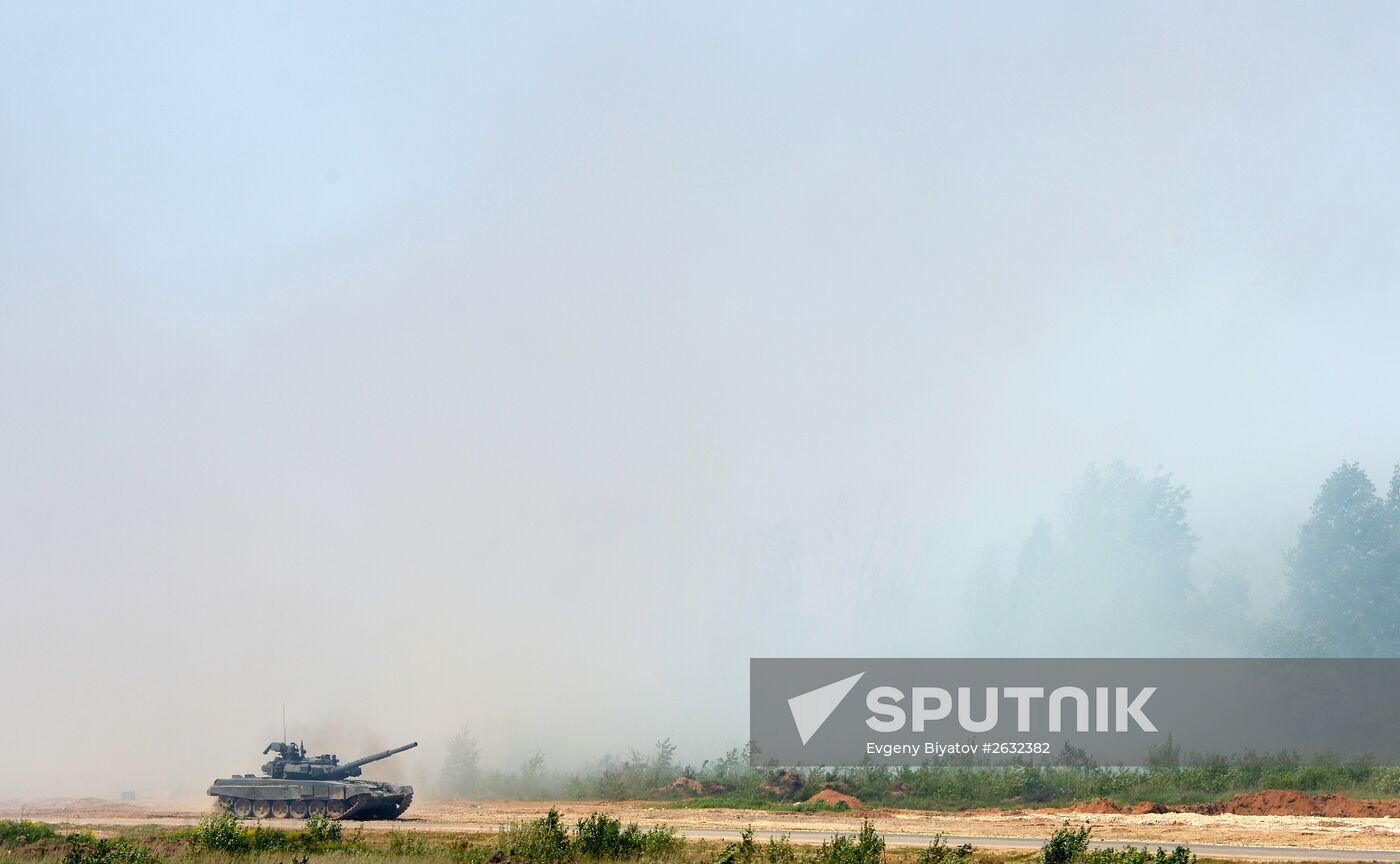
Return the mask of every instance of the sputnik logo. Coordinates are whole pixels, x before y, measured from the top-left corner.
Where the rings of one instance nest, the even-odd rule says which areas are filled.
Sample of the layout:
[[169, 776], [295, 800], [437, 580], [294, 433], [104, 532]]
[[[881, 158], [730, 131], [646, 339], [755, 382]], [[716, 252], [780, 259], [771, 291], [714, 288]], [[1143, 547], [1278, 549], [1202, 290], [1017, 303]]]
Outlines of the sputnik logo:
[[807, 744], [863, 676], [863, 672], [790, 698], [788, 704], [795, 724], [803, 745]]

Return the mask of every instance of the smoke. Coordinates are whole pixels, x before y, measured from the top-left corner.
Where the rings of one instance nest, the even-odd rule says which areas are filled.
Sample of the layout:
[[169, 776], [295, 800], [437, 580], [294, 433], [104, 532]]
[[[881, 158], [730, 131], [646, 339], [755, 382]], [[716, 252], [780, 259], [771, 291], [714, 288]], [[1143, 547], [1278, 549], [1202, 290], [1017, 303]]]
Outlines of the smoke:
[[[1387, 476], [1400, 409], [1375, 383], [1396, 367], [1397, 131], [1389, 110], [1395, 23], [1373, 10], [1096, 8], [1091, 21], [1028, 9], [1011, 19], [982, 9], [764, 9], [419, 7], [406, 14], [314, 4], [298, 7], [4, 8], [0, 21], [0, 557], [1, 797], [199, 793], [213, 777], [256, 770], [287, 706], [290, 735], [346, 759], [417, 739], [422, 745], [365, 772], [427, 786], [454, 731], [470, 722], [486, 767], [514, 768], [538, 751], [559, 771], [670, 736], [681, 762], [716, 756], [746, 739], [747, 658], [760, 655], [928, 655], [1049, 651], [1041, 616], [1060, 588], [1016, 588], [1017, 563], [1039, 519], [1054, 549], [1079, 549], [1082, 567], [1055, 566], [1057, 585], [1112, 600], [1114, 568], [1159, 564], [1075, 541], [1064, 504], [1091, 465], [1124, 465], [1189, 490], [1184, 518], [1198, 541], [1184, 561], [1191, 591], [1242, 579], [1248, 616], [1264, 617], [1283, 595], [1283, 559], [1322, 479], [1345, 457]], [[1132, 624], [1144, 651], [1173, 643], [1175, 622], [1148, 615]], [[1124, 653], [1123, 632], [1086, 627], [1073, 649]]]

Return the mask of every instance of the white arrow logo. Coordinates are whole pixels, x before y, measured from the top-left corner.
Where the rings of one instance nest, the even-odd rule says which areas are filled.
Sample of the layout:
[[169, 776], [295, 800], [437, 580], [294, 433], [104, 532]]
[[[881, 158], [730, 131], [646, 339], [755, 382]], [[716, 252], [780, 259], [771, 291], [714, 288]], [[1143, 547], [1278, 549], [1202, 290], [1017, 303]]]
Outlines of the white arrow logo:
[[805, 746], [863, 676], [863, 672], [793, 697], [787, 701], [803, 745]]

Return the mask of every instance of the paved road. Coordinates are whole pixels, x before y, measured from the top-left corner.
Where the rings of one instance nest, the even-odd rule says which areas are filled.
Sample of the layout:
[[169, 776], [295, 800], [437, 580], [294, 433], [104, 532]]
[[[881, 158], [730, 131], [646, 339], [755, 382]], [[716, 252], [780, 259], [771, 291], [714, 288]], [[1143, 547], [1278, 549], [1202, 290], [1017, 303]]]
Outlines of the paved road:
[[[1265, 860], [1379, 862], [1400, 862], [1400, 851], [1359, 850], [1289, 847], [1258, 847], [1189, 843], [1191, 850], [1201, 857]], [[1028, 838], [943, 835], [944, 842], [954, 846], [969, 843], [979, 847], [1025, 849], [1039, 849], [1044, 843], [1046, 838]], [[756, 831], [755, 838], [762, 840], [787, 834], [795, 843], [817, 843], [830, 838], [832, 832], [803, 831]], [[934, 834], [919, 834], [890, 833], [882, 835], [889, 846], [924, 846], [934, 841]], [[739, 831], [719, 829], [696, 829], [678, 828], [678, 833], [688, 837], [703, 839], [738, 840]], [[1121, 848], [1132, 846], [1154, 850], [1160, 847], [1169, 851], [1176, 845], [1145, 842], [1111, 841], [1092, 841], [1091, 846], [1098, 848]]]

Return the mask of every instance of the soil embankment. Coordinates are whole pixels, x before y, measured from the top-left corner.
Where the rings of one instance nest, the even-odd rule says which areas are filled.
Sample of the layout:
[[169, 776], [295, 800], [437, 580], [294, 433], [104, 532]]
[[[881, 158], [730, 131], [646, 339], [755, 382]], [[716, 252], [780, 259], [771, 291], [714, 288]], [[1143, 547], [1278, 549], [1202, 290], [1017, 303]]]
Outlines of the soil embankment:
[[1260, 792], [1236, 794], [1227, 800], [1185, 805], [1166, 805], [1146, 801], [1124, 806], [1108, 799], [1097, 799], [1067, 808], [1064, 812], [1094, 814], [1134, 814], [1193, 813], [1207, 815], [1284, 816], [1308, 816], [1342, 818], [1400, 818], [1400, 799], [1357, 799], [1341, 793], [1313, 795], [1292, 790], [1265, 790]]

